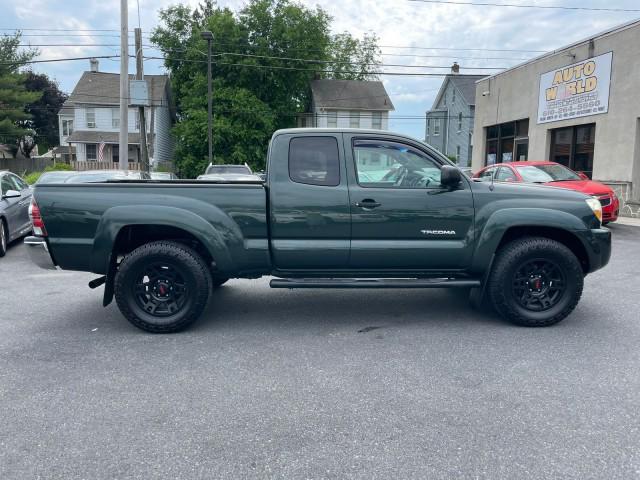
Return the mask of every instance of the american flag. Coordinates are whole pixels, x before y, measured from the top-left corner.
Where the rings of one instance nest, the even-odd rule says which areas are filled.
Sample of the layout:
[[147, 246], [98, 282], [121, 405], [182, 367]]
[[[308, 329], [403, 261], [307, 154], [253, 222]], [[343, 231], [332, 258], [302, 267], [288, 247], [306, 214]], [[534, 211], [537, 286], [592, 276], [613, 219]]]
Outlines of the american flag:
[[105, 145], [104, 141], [101, 141], [100, 145], [99, 143], [98, 156], [98, 160], [99, 162], [103, 162], [104, 160], [104, 151]]

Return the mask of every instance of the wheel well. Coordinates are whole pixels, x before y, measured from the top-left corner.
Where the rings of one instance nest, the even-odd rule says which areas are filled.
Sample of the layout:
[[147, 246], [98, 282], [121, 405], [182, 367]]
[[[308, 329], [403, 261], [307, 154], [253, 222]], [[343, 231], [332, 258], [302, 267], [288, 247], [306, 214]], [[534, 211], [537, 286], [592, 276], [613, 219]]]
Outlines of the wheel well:
[[210, 265], [213, 260], [209, 252], [202, 242], [189, 232], [179, 228], [171, 226], [147, 224], [148, 225], [131, 225], [123, 227], [118, 233], [114, 243], [113, 252], [116, 256], [125, 255], [141, 245], [155, 241], [164, 240], [170, 240], [179, 242], [189, 246], [199, 253]]
[[563, 244], [575, 254], [579, 261], [585, 274], [589, 271], [589, 258], [586, 249], [578, 238], [570, 232], [559, 228], [535, 226], [521, 226], [508, 229], [503, 236], [498, 246], [498, 250], [504, 245], [512, 241], [522, 237], [530, 236], [550, 238]]

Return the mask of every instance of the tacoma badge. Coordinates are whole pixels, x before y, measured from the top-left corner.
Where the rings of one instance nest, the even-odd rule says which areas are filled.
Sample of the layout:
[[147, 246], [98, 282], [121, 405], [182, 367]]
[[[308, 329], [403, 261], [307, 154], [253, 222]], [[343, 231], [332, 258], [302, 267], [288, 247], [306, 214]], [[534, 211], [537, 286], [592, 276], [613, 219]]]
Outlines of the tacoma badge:
[[453, 230], [431, 230], [423, 229], [425, 230], [421, 230], [421, 233], [425, 235], [454, 235], [457, 233]]

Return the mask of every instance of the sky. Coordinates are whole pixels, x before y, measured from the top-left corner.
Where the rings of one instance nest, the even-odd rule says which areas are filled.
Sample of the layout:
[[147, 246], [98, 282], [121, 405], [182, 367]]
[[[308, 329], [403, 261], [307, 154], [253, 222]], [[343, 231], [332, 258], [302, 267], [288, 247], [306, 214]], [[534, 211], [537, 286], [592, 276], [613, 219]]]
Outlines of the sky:
[[[424, 65], [446, 68], [425, 68], [384, 67], [388, 71], [446, 73], [453, 62], [458, 61], [462, 73], [492, 74], [543, 53], [585, 38], [611, 27], [640, 17], [640, 12], [620, 12], [544, 9], [426, 3], [408, 0], [298, 0], [303, 4], [312, 8], [319, 5], [333, 17], [332, 29], [336, 33], [347, 31], [358, 38], [372, 32], [378, 36], [385, 64]], [[0, 34], [10, 34], [15, 29], [23, 29], [23, 44], [73, 44], [82, 46], [40, 46], [40, 59], [79, 57], [97, 55], [117, 55], [119, 51], [117, 31], [87, 32], [82, 30], [119, 29], [120, 0], [32, 0], [28, 2], [13, 0], [0, 0]], [[424, 114], [431, 106], [442, 82], [442, 77], [380, 76], [396, 108], [390, 117], [389, 129], [423, 139], [425, 125]], [[158, 9], [177, 3], [196, 5], [199, 0], [138, 0], [129, 0], [129, 29], [137, 27], [139, 22], [145, 36], [158, 24]], [[89, 61], [79, 61], [36, 64], [33, 70], [46, 73], [57, 81], [63, 91], [71, 92], [83, 71], [89, 69]], [[640, 8], [638, 0], [494, 0], [489, 3], [502, 3], [550, 6], [634, 9]], [[101, 59], [100, 71], [119, 72], [119, 59]], [[145, 73], [164, 73], [161, 61], [148, 60], [145, 64]], [[245, 0], [219, 0], [217, 5], [237, 10], [245, 4]], [[58, 31], [34, 29], [67, 29], [74, 33]], [[159, 54], [156, 50], [146, 49], [145, 54]], [[486, 0], [463, 0], [467, 2], [482, 3]], [[129, 68], [132, 73], [135, 67], [133, 60]]]

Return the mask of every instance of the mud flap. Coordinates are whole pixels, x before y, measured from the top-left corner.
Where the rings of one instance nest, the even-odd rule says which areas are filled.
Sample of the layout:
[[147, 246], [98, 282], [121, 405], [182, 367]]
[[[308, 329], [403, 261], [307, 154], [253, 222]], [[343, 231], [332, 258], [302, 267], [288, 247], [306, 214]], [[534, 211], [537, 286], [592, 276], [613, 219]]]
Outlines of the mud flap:
[[115, 276], [117, 272], [117, 257], [113, 253], [110, 257], [109, 265], [106, 277], [104, 293], [103, 300], [103, 307], [108, 306], [113, 300], [114, 294], [114, 290]]

